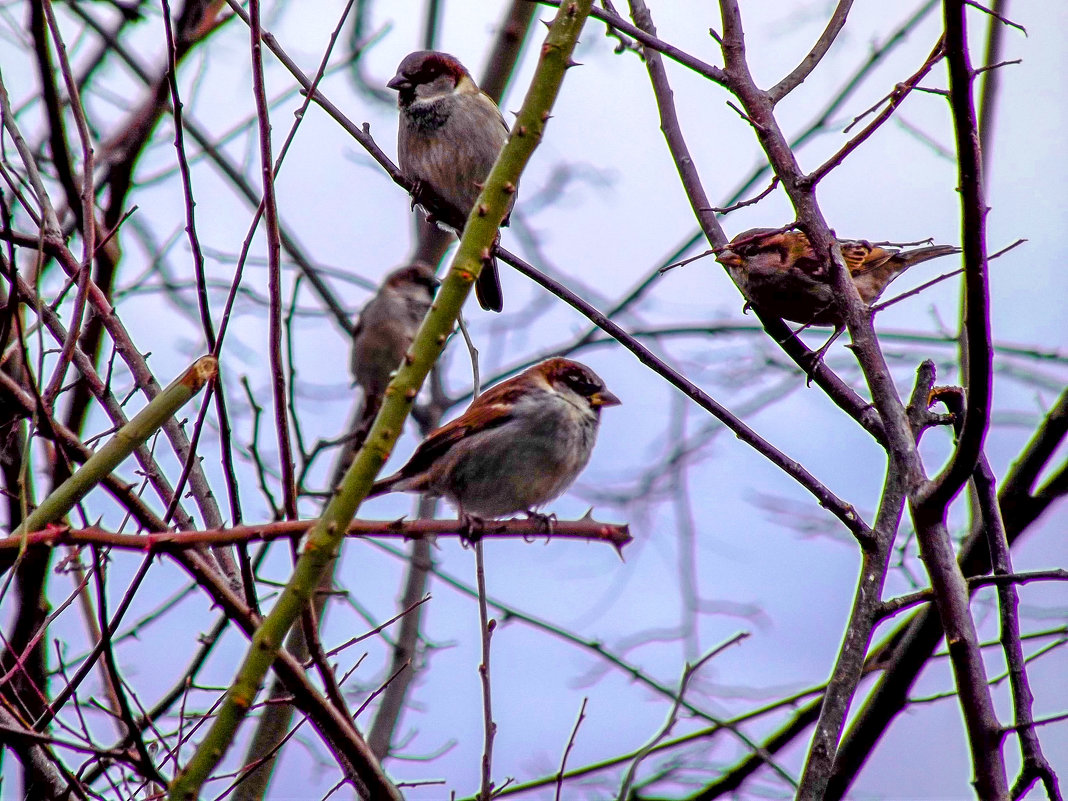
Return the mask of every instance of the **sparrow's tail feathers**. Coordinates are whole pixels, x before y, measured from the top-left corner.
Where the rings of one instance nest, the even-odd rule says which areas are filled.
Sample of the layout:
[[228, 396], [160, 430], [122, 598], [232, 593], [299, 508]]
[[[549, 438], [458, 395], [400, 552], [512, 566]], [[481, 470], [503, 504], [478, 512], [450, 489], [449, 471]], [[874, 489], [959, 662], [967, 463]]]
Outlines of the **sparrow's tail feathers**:
[[959, 247], [948, 245], [936, 245], [932, 246], [920, 248], [908, 252], [906, 256], [909, 266], [929, 260], [961, 252]]
[[497, 261], [495, 257], [488, 263], [484, 264], [475, 285], [475, 293], [480, 306], [487, 311], [501, 312], [503, 308], [503, 297], [500, 281]]
[[862, 296], [871, 304], [887, 287], [894, 280], [908, 269], [922, 262], [961, 252], [960, 248], [949, 245], [934, 245], [900, 252], [869, 270], [862, 270], [853, 275]]

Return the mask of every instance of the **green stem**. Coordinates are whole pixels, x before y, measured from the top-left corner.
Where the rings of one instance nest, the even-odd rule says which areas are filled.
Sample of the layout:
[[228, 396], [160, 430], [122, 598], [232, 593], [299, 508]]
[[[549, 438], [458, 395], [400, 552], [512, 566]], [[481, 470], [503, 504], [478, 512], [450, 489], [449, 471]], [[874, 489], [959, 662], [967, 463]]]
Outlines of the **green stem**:
[[103, 446], [98, 450], [72, 475], [50, 494], [23, 522], [11, 535], [17, 537], [41, 530], [60, 519], [94, 487], [113, 471], [139, 446], [143, 444], [186, 403], [217, 375], [218, 362], [214, 357], [206, 356], [198, 360], [123, 427]]
[[[284, 639], [306, 603], [310, 602], [322, 573], [337, 553], [347, 528], [397, 440], [419, 390], [453, 330], [460, 311], [484, 262], [490, 258], [500, 226], [523, 170], [541, 138], [583, 24], [590, 11], [592, 0], [576, 0], [561, 5], [542, 47], [539, 64], [511, 134], [469, 216], [454, 261], [402, 365], [387, 388], [381, 408], [363, 445], [323, 514], [310, 531], [288, 584], [253, 636], [252, 643], [207, 734], [170, 787], [171, 801], [197, 798], [201, 788], [232, 743], [239, 726], [247, 714]], [[401, 799], [399, 792], [384, 778], [378, 765], [355, 766], [362, 779], [377, 786], [384, 798]]]

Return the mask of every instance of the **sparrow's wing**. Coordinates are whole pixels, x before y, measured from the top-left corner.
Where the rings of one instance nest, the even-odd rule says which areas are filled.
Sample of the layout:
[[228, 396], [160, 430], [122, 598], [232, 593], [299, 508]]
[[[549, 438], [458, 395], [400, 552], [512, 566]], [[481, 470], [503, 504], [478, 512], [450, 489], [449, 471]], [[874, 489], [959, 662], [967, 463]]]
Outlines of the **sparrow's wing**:
[[364, 328], [364, 321], [365, 313], [361, 313], [354, 326], [352, 331], [350, 351], [350, 372], [353, 377], [353, 387], [358, 383], [357, 375], [359, 356], [356, 347], [359, 338]]
[[890, 251], [863, 241], [850, 241], [846, 240], [840, 242], [844, 261], [851, 274], [855, 276], [870, 272], [881, 267], [894, 257], [897, 251]]
[[512, 419], [514, 408], [522, 389], [510, 386], [511, 382], [504, 382], [480, 396], [463, 415], [437, 429], [428, 436], [398, 473], [398, 477], [409, 478], [423, 473], [445, 456], [453, 446], [468, 436], [504, 425]]
[[496, 110], [498, 119], [506, 134], [510, 132], [510, 130], [505, 118], [496, 101], [485, 92], [480, 90], [480, 93], [485, 100]]

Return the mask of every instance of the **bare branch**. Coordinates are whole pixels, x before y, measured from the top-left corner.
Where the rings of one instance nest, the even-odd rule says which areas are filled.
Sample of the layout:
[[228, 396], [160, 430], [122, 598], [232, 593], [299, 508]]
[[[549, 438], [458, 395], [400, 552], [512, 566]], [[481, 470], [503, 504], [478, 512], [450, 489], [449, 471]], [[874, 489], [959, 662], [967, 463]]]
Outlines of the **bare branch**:
[[[25, 535], [12, 535], [0, 538], [0, 550], [17, 550], [21, 547], [55, 547], [59, 545], [98, 544], [114, 548], [153, 553], [173, 553], [204, 545], [226, 545], [261, 541], [290, 540], [304, 535], [314, 524], [314, 519], [238, 526], [226, 529], [174, 532], [162, 530], [150, 533], [124, 534], [93, 527], [78, 529], [55, 525], [43, 530], [31, 530]], [[540, 537], [606, 542], [618, 550], [633, 541], [626, 524], [607, 524], [585, 517], [574, 521], [554, 521], [551, 534], [543, 521], [536, 519], [517, 519], [485, 522], [484, 536], [491, 538], [521, 538], [528, 541]], [[463, 535], [463, 521], [426, 519], [407, 520], [403, 519], [388, 521], [354, 520], [347, 529], [347, 536], [413, 539], [431, 539], [437, 537]]]
[[825, 29], [811, 50], [797, 67], [777, 84], [767, 91], [773, 104], [776, 103], [800, 85], [819, 64], [830, 48], [846, 23], [853, 0], [840, 0]]

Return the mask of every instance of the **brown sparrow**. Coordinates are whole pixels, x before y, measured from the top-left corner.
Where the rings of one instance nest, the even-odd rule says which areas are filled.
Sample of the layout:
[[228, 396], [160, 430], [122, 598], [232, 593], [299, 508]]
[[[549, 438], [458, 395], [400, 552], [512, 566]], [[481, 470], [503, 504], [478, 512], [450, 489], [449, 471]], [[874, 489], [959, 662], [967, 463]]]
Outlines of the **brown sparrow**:
[[595, 442], [602, 407], [618, 405], [620, 401], [588, 366], [560, 357], [548, 359], [499, 384], [477, 397], [461, 416], [431, 433], [396, 474], [376, 482], [367, 497], [398, 491], [443, 496], [458, 506], [461, 518], [496, 518], [522, 511], [534, 514], [533, 510], [563, 493], [586, 466]]
[[[726, 267], [747, 302], [765, 312], [798, 323], [843, 328], [843, 323], [828, 272], [803, 232], [768, 229], [752, 229], [737, 236], [715, 258]], [[957, 247], [940, 245], [904, 250], [876, 246], [866, 241], [839, 239], [843, 258], [862, 300], [869, 306], [874, 303], [890, 283], [911, 265], [961, 251]]]
[[[461, 230], [495, 161], [508, 138], [509, 129], [496, 103], [477, 86], [464, 66], [453, 56], [438, 51], [416, 51], [405, 57], [387, 86], [398, 91], [400, 118], [398, 133], [398, 159], [400, 169], [413, 184], [413, 200], [424, 207], [433, 221]], [[476, 296], [482, 308], [500, 312], [503, 306], [497, 263], [494, 259], [483, 267], [475, 287]]]
[[391, 375], [399, 366], [422, 321], [431, 305], [439, 282], [431, 266], [420, 261], [391, 272], [385, 279], [378, 291], [363, 308], [353, 332], [351, 366], [353, 377], [364, 393], [365, 414], [376, 412]]

